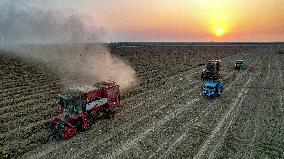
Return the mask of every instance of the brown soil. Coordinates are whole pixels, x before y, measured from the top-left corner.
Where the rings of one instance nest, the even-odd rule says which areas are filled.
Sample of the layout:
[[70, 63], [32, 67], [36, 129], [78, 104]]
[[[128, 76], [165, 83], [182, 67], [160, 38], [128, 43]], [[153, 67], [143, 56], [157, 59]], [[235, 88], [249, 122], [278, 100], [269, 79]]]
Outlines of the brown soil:
[[[284, 150], [284, 96], [283, 74], [284, 66], [284, 56], [278, 53], [273, 47], [265, 46], [162, 46], [164, 47], [154, 46], [150, 47], [116, 47], [110, 48], [111, 52], [124, 60], [135, 69], [139, 81], [132, 91], [124, 92], [122, 102], [123, 108], [117, 111], [114, 119], [99, 121], [93, 125], [91, 130], [83, 133], [79, 133], [71, 139], [66, 141], [57, 141], [52, 138], [48, 123], [58, 114], [57, 95], [60, 90], [60, 82], [56, 75], [39, 68], [36, 65], [19, 58], [4, 50], [0, 55], [0, 112], [1, 116], [0, 135], [0, 154], [1, 158], [123, 158], [213, 158], [284, 158]], [[222, 70], [225, 89], [220, 98], [208, 99], [201, 95], [202, 82], [200, 78], [200, 72], [208, 59], [222, 59]], [[232, 68], [235, 59], [243, 59], [246, 64], [246, 70], [236, 71]]]

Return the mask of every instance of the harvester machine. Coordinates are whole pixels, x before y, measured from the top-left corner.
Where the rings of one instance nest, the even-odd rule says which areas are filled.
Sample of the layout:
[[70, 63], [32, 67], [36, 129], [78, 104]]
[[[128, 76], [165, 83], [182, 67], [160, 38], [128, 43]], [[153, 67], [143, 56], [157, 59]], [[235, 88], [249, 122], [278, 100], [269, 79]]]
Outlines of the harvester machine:
[[113, 109], [120, 106], [119, 86], [114, 83], [102, 83], [98, 84], [90, 90], [84, 91], [76, 90], [72, 89], [65, 92], [61, 95], [59, 95], [59, 100], [58, 104], [60, 105], [61, 110], [61, 114], [53, 120], [51, 122], [51, 131], [55, 138], [60, 139], [68, 139], [72, 137], [79, 131], [85, 131], [91, 128], [91, 124], [97, 120], [101, 118], [108, 118], [108, 119], [113, 117]]
[[220, 72], [221, 66], [221, 61], [219, 60], [208, 60], [206, 67], [207, 68], [204, 68], [201, 74], [201, 78], [204, 79], [211, 79], [216, 80], [221, 78], [221, 70]]

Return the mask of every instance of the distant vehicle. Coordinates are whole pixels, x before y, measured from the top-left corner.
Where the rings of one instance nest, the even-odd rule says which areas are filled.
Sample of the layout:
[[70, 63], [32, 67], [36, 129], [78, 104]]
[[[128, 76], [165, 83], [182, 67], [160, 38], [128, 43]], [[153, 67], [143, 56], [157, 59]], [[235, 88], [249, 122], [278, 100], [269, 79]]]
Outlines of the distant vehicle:
[[208, 81], [203, 84], [203, 95], [210, 98], [213, 97], [220, 96], [224, 88], [224, 87], [221, 81], [219, 80], [217, 81]]
[[243, 70], [244, 68], [244, 61], [242, 60], [236, 60], [235, 63], [235, 70]]
[[204, 68], [201, 74], [201, 78], [204, 79], [210, 79], [217, 80], [221, 78], [221, 70], [220, 72], [221, 65], [221, 61], [219, 60], [208, 60], [205, 70]]
[[284, 51], [280, 50], [276, 53], [279, 54], [284, 54]]
[[113, 117], [113, 108], [121, 106], [120, 105], [119, 90], [119, 86], [114, 83], [103, 83], [98, 85], [90, 90], [86, 91], [74, 90], [67, 90], [64, 94], [59, 96], [59, 104], [61, 108], [61, 114], [53, 120], [51, 122], [51, 129], [53, 136], [57, 139], [68, 139], [74, 136], [78, 130], [83, 131], [90, 129], [92, 122], [93, 122], [100, 118], [107, 118], [109, 119]]

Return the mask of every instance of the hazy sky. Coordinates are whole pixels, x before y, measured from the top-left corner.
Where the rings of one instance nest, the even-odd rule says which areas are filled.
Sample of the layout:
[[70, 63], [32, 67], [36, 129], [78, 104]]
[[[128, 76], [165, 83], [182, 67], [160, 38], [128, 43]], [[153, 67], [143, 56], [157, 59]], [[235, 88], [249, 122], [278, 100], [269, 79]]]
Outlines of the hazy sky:
[[[3, 27], [9, 28], [11, 34], [5, 34], [6, 37], [10, 35], [16, 36], [25, 34], [20, 32], [15, 35], [8, 25], [4, 17], [10, 12], [11, 8], [15, 11], [23, 11], [28, 16], [33, 16], [39, 13], [44, 17], [49, 16], [51, 12], [53, 19], [48, 22], [48, 25], [52, 25], [53, 21], [64, 21], [64, 18], [74, 15], [75, 19], [83, 24], [80, 30], [85, 34], [90, 34], [94, 31], [101, 41], [284, 41], [284, 0], [79, 0], [1, 0], [0, 5], [1, 13], [0, 18], [0, 22], [7, 25], [0, 25], [3, 31]], [[31, 42], [34, 37], [38, 38], [36, 34], [43, 31], [32, 32], [32, 31], [42, 20], [30, 27], [30, 23], [25, 23], [25, 29], [31, 32], [27, 37], [32, 35]], [[74, 33], [77, 30], [72, 30], [63, 35], [67, 35], [70, 32]], [[40, 18], [30, 19], [32, 23]], [[56, 31], [65, 30], [59, 27]], [[19, 31], [22, 27], [14, 27]], [[51, 26], [46, 32], [52, 31]], [[16, 17], [14, 21], [19, 21]], [[55, 22], [58, 26], [60, 22]], [[83, 39], [90, 39], [88, 37]], [[1, 32], [7, 32], [6, 30]]]

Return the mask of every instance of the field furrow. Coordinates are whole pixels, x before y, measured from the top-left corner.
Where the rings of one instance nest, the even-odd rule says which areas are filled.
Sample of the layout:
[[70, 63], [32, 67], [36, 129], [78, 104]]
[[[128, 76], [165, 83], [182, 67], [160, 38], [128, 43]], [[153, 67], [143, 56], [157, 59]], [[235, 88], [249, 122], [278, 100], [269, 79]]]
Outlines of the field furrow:
[[[284, 56], [278, 53], [275, 46], [225, 46], [152, 46], [130, 47], [110, 47], [109, 49], [113, 55], [125, 61], [136, 71], [137, 82], [135, 87], [130, 90], [121, 93], [121, 108], [115, 110], [115, 117], [111, 120], [100, 120], [93, 124], [91, 129], [85, 132], [80, 132], [74, 137], [65, 141], [58, 141], [52, 138], [49, 126], [50, 121], [59, 114], [59, 107], [57, 103], [57, 96], [61, 90], [62, 85], [68, 85], [70, 81], [65, 81], [60, 78], [58, 72], [51, 72], [40, 65], [16, 56], [5, 50], [1, 50], [0, 59], [0, 144], [0, 158], [283, 158], [284, 150], [283, 136], [284, 88]], [[209, 99], [202, 96], [202, 85], [204, 81], [200, 79], [201, 70], [205, 67], [206, 61], [212, 59], [222, 59], [222, 78], [225, 88], [220, 97]], [[39, 46], [24, 46], [21, 51], [37, 51], [42, 52], [51, 48], [60, 52], [64, 50], [79, 50], [94, 46], [81, 44], [77, 46], [63, 46], [59, 45]], [[234, 70], [234, 61], [241, 58], [245, 63], [245, 70]]]

